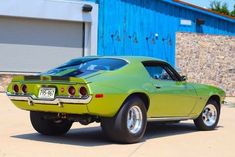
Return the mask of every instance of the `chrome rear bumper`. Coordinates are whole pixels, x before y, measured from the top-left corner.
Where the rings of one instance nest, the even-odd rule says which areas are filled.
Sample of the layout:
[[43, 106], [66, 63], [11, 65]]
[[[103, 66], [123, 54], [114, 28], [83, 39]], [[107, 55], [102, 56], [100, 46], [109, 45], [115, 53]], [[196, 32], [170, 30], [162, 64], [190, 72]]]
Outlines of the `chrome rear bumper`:
[[90, 102], [92, 98], [92, 96], [89, 96], [85, 98], [74, 98], [70, 97], [72, 98], [66, 97], [56, 97], [55, 99], [51, 100], [45, 100], [39, 99], [34, 96], [30, 95], [13, 95], [9, 93], [7, 93], [8, 97], [12, 100], [19, 101], [27, 101], [29, 105], [38, 104], [49, 104], [63, 106], [63, 103], [74, 104], [86, 104]]

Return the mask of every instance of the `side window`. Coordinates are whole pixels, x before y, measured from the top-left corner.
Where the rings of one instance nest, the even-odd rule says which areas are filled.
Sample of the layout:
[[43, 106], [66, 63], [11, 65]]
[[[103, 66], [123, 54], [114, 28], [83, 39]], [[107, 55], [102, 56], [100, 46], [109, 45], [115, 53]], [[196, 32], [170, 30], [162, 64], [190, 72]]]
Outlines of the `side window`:
[[171, 81], [173, 80], [171, 76], [168, 72], [168, 71], [164, 69], [165, 68], [159, 65], [144, 65], [150, 76], [155, 79], [162, 80], [167, 80]]

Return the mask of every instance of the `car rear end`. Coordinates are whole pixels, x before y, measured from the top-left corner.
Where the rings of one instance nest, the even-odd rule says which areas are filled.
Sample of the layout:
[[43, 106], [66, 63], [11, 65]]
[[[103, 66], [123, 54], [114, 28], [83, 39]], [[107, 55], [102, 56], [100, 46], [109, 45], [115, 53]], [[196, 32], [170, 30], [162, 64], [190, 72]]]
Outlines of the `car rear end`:
[[128, 87], [129, 83], [127, 83], [130, 78], [125, 74], [130, 72], [133, 68], [133, 66], [126, 66], [130, 65], [128, 61], [123, 59], [106, 57], [86, 57], [82, 58], [74, 59], [60, 66], [50, 70], [37, 76], [18, 76], [14, 77], [8, 88], [7, 94], [12, 102], [19, 108], [24, 110], [57, 114], [61, 118], [70, 118], [74, 121], [81, 121], [81, 116], [86, 120], [91, 118], [96, 119], [102, 117], [112, 117], [116, 115], [124, 101], [128, 96], [129, 89]]
[[11, 100], [17, 107], [25, 110], [34, 111], [52, 112], [61, 113], [80, 114], [84, 114], [88, 113], [87, 104], [91, 101], [92, 97], [89, 91], [89, 83], [85, 80], [81, 78], [69, 77], [45, 76], [15, 76], [12, 81], [8, 87], [8, 91], [7, 94]]

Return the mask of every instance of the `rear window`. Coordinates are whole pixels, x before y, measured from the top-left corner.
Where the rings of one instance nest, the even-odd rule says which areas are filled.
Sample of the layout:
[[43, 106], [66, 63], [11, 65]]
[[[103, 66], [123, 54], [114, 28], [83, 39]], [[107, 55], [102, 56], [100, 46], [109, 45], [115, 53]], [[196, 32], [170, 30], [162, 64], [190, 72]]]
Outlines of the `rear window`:
[[62, 73], [62, 71], [70, 71], [70, 72], [66, 74], [70, 76], [71, 74], [74, 76], [80, 75], [84, 73], [91, 73], [102, 70], [107, 71], [113, 71], [118, 69], [126, 65], [127, 63], [125, 60], [112, 58], [82, 58], [78, 59], [74, 59], [58, 67], [47, 72], [45, 73], [51, 75], [55, 75], [59, 73]]

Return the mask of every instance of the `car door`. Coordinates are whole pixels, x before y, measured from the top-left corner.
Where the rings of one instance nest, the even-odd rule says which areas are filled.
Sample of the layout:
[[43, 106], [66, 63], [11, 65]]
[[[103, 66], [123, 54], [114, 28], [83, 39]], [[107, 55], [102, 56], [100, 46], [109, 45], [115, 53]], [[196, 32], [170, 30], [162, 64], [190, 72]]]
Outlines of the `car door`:
[[150, 61], [152, 62], [145, 62], [144, 65], [146, 69], [151, 77], [150, 79], [154, 87], [154, 91], [151, 99], [150, 114], [151, 116], [156, 117], [185, 117], [189, 116], [193, 109], [196, 103], [196, 92], [194, 88], [185, 81], [181, 81], [180, 75], [169, 65], [163, 62], [157, 62]]

